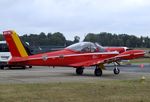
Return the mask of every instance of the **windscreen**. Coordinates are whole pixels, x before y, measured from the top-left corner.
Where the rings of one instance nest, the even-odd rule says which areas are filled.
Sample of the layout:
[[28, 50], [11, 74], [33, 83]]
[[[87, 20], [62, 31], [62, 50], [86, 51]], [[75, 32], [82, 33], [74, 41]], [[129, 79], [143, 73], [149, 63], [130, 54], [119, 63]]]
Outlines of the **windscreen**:
[[96, 47], [94, 43], [88, 42], [79, 42], [81, 43], [77, 43], [70, 46], [65, 49], [70, 49], [75, 51], [84, 52], [96, 52]]
[[105, 48], [99, 44], [97, 43], [95, 43], [96, 47], [97, 47], [99, 52], [105, 52]]

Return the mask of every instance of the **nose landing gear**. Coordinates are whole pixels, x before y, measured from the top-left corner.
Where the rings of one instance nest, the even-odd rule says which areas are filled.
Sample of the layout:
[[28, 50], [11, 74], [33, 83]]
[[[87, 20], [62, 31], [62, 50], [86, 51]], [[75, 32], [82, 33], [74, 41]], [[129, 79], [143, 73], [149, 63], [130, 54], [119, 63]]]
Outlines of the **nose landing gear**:
[[120, 73], [120, 69], [118, 68], [116, 63], [114, 63], [115, 68], [113, 70], [114, 74], [116, 74], [116, 75]]
[[114, 70], [114, 74], [116, 74], [116, 75], [120, 73], [120, 70], [118, 68], [114, 68], [113, 72]]

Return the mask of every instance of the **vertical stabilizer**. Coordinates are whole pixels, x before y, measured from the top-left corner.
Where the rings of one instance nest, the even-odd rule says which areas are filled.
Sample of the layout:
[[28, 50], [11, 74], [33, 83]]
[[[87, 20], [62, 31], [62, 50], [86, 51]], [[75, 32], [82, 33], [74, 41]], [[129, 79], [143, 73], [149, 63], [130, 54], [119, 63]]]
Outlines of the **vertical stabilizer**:
[[19, 37], [16, 33], [17, 32], [13, 31], [9, 30], [11, 31], [4, 31], [3, 34], [8, 46], [11, 53], [12, 57], [24, 57], [28, 56], [28, 55]]

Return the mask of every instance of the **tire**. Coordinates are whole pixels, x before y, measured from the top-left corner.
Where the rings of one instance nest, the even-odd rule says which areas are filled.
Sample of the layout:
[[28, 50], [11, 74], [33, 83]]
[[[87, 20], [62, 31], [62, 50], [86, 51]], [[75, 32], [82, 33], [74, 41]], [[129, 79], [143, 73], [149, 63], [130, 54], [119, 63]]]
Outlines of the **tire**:
[[100, 68], [96, 67], [94, 72], [95, 76], [102, 76], [102, 70]]
[[113, 72], [114, 70], [114, 74], [118, 75], [120, 72], [121, 71], [117, 68], [114, 68]]
[[7, 70], [9, 68], [5, 66], [0, 66], [0, 69], [5, 70]]
[[81, 67], [80, 68], [76, 68], [76, 74], [78, 75], [82, 75], [83, 73], [83, 69], [85, 68]]
[[29, 66], [29, 68], [32, 68], [32, 66]]
[[23, 69], [26, 69], [26, 66], [22, 66]]
[[8, 69], [12, 69], [12, 67], [10, 66], [8, 66]]

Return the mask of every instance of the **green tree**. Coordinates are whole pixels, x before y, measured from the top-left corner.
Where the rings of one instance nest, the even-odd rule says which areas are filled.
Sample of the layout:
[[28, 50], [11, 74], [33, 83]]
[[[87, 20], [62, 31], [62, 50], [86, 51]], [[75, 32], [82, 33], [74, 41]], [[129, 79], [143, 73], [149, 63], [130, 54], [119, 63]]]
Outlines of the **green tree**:
[[57, 32], [53, 34], [51, 38], [51, 41], [53, 45], [63, 46], [66, 45], [66, 39], [63, 35], [62, 33], [58, 32]]
[[80, 41], [80, 37], [79, 36], [75, 36], [74, 39], [75, 40], [72, 42], [77, 43]]
[[97, 36], [96, 35], [92, 33], [88, 33], [84, 40], [85, 41], [93, 42], [97, 42]]
[[2, 34], [0, 34], [0, 41], [4, 40], [4, 38]]

